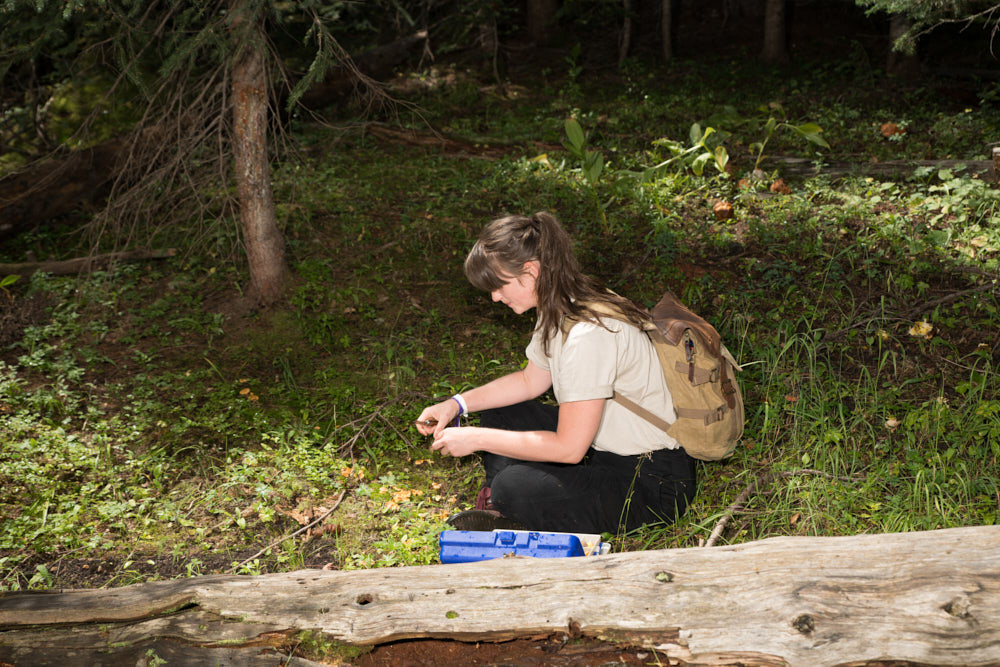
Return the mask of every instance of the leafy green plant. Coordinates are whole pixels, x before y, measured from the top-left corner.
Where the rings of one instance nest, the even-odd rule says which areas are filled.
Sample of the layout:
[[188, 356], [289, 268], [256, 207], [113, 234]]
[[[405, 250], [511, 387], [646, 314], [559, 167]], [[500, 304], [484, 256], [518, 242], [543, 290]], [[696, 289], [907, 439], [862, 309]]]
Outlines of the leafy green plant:
[[1000, 250], [1000, 233], [995, 222], [1000, 215], [1000, 193], [982, 179], [966, 174], [963, 165], [952, 169], [917, 168], [912, 177], [913, 181], [929, 180], [926, 190], [913, 193], [909, 198], [911, 204], [928, 214], [927, 224], [938, 229], [928, 232], [935, 245], [945, 246], [955, 237], [963, 239], [966, 248], [973, 248], [973, 252], [995, 253]]
[[38, 564], [35, 568], [35, 573], [28, 582], [28, 589], [41, 588], [46, 588], [51, 587], [53, 581], [52, 576], [47, 567], [43, 564]]
[[729, 161], [729, 155], [723, 143], [729, 135], [710, 127], [703, 128], [699, 123], [693, 123], [689, 130], [689, 145], [686, 146], [680, 142], [666, 138], [657, 139], [653, 142], [653, 146], [666, 148], [673, 156], [644, 171], [643, 180], [647, 181], [654, 180], [669, 167], [689, 169], [697, 176], [703, 175], [706, 164], [711, 163], [721, 175], [727, 176], [726, 167]]
[[8, 298], [9, 300], [13, 301], [13, 296], [8, 288], [17, 281], [21, 277], [18, 275], [8, 275], [0, 279], [0, 290], [2, 290]]
[[766, 157], [765, 149], [779, 133], [789, 134], [816, 146], [829, 149], [829, 144], [823, 136], [823, 130], [816, 122], [793, 123], [784, 119], [785, 114], [784, 107], [779, 103], [773, 101], [767, 104], [759, 106], [754, 114], [747, 116], [740, 115], [732, 105], [726, 105], [709, 116], [708, 123], [724, 132], [725, 140], [739, 133], [745, 141], [749, 136], [757, 138], [747, 144], [753, 160], [752, 170], [760, 169]]
[[[758, 169], [766, 156], [765, 151], [767, 145], [778, 131], [786, 130], [810, 143], [820, 147], [829, 149], [830, 147], [822, 135], [823, 129], [815, 123], [810, 122], [795, 124], [779, 119], [774, 115], [770, 115], [761, 125], [760, 130], [764, 137], [750, 144], [749, 148], [754, 155], [754, 169]], [[773, 104], [769, 106], [773, 110], [781, 111], [781, 106]]]
[[606, 209], [610, 202], [602, 205], [597, 192], [597, 184], [604, 170], [604, 159], [601, 152], [587, 148], [587, 142], [585, 134], [579, 122], [574, 118], [570, 117], [564, 122], [565, 137], [563, 144], [572, 157], [576, 159], [579, 164], [579, 168], [584, 177], [587, 186], [587, 191], [601, 217], [602, 225], [605, 232], [609, 231]]
[[156, 653], [155, 649], [147, 649], [144, 656], [144, 664], [150, 667], [161, 667], [170, 663], [168, 660], [162, 658]]
[[580, 61], [582, 49], [581, 43], [576, 43], [571, 49], [569, 55], [566, 56], [564, 60], [567, 66], [567, 71], [566, 82], [562, 91], [565, 96], [571, 99], [580, 96], [581, 92], [580, 77], [583, 71], [583, 67]]
[[578, 161], [581, 172], [592, 187], [597, 183], [603, 171], [604, 165], [604, 159], [600, 151], [588, 149], [585, 134], [579, 122], [571, 117], [566, 119], [564, 126], [565, 130], [565, 137], [563, 144], [572, 157]]

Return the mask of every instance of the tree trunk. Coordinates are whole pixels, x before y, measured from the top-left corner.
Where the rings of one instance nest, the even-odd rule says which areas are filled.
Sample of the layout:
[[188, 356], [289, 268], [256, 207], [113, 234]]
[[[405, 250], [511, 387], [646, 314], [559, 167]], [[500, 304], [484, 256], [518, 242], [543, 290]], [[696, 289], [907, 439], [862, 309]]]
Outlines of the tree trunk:
[[919, 75], [920, 65], [918, 56], [914, 53], [905, 53], [895, 49], [896, 41], [910, 29], [910, 22], [903, 14], [894, 14], [890, 17], [889, 34], [889, 50], [887, 54], [886, 67], [887, 74], [894, 76], [913, 78]]
[[529, 36], [536, 46], [546, 46], [551, 42], [552, 31], [558, 7], [558, 0], [528, 0], [526, 22]]
[[673, 38], [672, 40], [673, 23], [672, 0], [661, 0], [661, 38], [662, 54], [664, 61], [669, 61], [673, 59]]
[[258, 17], [244, 15], [248, 4], [242, 0], [232, 0], [230, 5], [233, 16], [231, 28], [242, 47], [235, 56], [232, 74], [233, 112], [233, 141], [237, 190], [243, 239], [247, 255], [250, 278], [248, 297], [264, 306], [275, 303], [282, 295], [286, 273], [283, 236], [278, 227], [272, 193], [267, 134], [268, 84]]
[[1000, 526], [978, 526], [926, 532], [829, 537], [781, 537], [724, 547], [675, 549], [571, 558], [507, 558], [475, 563], [350, 571], [311, 570], [260, 576], [211, 576], [153, 582], [115, 589], [9, 592], [0, 597], [0, 663], [79, 665], [131, 663], [154, 641], [161, 657], [175, 646], [203, 652], [198, 664], [230, 664], [227, 652], [264, 644], [277, 633], [294, 641], [296, 631], [322, 631], [328, 640], [366, 646], [432, 638], [457, 640], [466, 646], [529, 637], [595, 638], [648, 649], [648, 664], [783, 665], [816, 667], [875, 664], [1000, 665], [1000, 555]]
[[631, 46], [632, 30], [632, 15], [633, 11], [632, 0], [623, 0], [623, 7], [624, 15], [621, 41], [619, 50], [618, 67], [620, 70], [624, 65], [626, 60]]
[[762, 58], [765, 62], [777, 64], [788, 62], [785, 17], [785, 0], [766, 0], [764, 22], [764, 40], [762, 54]]

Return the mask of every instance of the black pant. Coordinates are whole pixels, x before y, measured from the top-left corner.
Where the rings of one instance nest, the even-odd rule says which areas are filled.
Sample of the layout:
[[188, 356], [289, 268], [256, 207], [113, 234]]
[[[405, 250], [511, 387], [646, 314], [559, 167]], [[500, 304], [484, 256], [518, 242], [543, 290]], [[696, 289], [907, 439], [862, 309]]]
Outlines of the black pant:
[[[648, 523], [671, 522], [683, 514], [696, 492], [696, 461], [679, 448], [675, 450], [664, 449], [644, 455], [624, 456], [591, 449], [580, 464], [568, 464], [528, 462], [488, 453], [483, 454], [486, 482], [491, 489], [491, 502], [501, 513], [533, 530], [592, 533], [628, 531]], [[535, 430], [556, 430], [559, 408], [534, 401], [529, 401], [511, 406], [482, 412], [480, 422], [483, 427], [520, 431]]]

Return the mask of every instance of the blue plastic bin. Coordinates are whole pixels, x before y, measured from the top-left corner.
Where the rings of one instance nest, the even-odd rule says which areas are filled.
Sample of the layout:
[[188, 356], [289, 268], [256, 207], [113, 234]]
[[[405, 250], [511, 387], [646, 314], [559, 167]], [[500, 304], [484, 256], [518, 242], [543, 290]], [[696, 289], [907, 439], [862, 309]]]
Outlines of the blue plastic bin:
[[442, 531], [439, 539], [441, 563], [457, 563], [481, 561], [511, 555], [544, 558], [573, 557], [587, 555], [579, 536], [575, 534], [509, 530], [496, 530], [492, 531]]

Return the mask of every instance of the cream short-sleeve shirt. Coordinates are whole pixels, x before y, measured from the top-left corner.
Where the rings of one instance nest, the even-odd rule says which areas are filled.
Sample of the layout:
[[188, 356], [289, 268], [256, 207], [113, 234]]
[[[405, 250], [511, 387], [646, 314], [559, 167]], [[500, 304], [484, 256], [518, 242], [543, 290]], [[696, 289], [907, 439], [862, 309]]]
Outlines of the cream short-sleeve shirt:
[[[545, 355], [541, 333], [536, 329], [526, 350], [527, 358], [537, 366], [551, 373], [553, 393], [559, 403], [601, 398], [608, 399], [618, 392], [672, 424], [676, 419], [673, 403], [654, 347], [646, 334], [633, 325], [610, 318], [601, 318], [603, 326], [590, 322], [580, 322], [573, 326], [564, 341], [561, 330], [549, 341], [549, 354]], [[636, 455], [665, 448], [673, 449], [679, 446], [677, 441], [655, 426], [614, 401], [607, 400], [599, 427], [593, 443], [593, 448], [621, 455]]]

